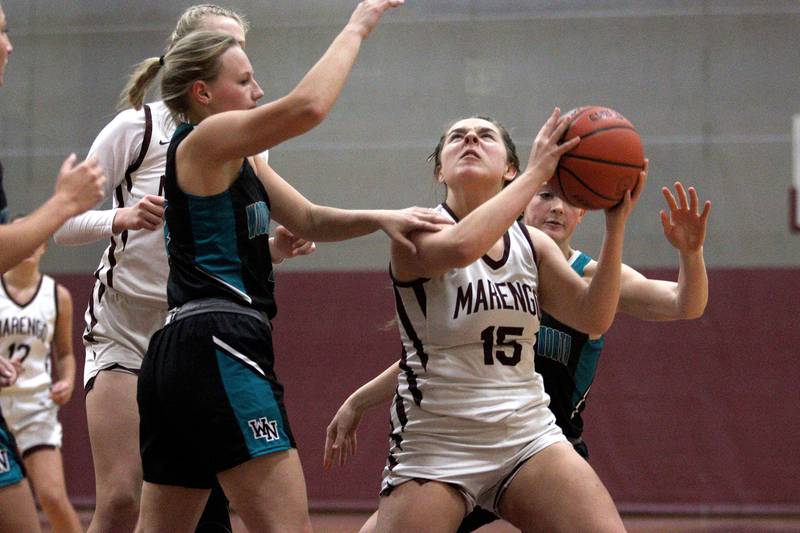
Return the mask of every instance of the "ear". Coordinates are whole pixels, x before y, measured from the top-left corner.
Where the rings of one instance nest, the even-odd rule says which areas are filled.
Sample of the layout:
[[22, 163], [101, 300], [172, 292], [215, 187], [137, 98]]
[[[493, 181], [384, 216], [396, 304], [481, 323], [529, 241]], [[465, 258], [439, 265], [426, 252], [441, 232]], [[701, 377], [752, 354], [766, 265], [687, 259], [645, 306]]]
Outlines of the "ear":
[[518, 169], [514, 166], [510, 164], [507, 164], [503, 177], [503, 180], [509, 182], [513, 181], [516, 177], [518, 173]]
[[585, 214], [587, 213], [586, 209], [581, 209], [580, 208], [579, 213], [577, 220], [577, 224], [576, 225], [581, 223]]
[[201, 105], [206, 106], [211, 102], [211, 96], [208, 89], [208, 85], [203, 80], [198, 80], [193, 83], [190, 92], [194, 100]]

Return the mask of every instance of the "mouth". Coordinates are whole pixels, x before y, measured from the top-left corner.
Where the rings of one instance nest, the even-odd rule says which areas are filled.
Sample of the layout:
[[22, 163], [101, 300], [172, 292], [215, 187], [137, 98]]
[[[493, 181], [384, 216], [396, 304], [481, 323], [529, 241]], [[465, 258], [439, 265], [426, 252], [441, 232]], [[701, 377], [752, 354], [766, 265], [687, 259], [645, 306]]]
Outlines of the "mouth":
[[469, 149], [465, 151], [464, 151], [459, 159], [463, 159], [468, 157], [472, 157], [476, 159], [480, 159], [480, 156], [475, 150]]
[[544, 225], [549, 227], [556, 228], [563, 228], [564, 224], [558, 221], [554, 220], [545, 220]]

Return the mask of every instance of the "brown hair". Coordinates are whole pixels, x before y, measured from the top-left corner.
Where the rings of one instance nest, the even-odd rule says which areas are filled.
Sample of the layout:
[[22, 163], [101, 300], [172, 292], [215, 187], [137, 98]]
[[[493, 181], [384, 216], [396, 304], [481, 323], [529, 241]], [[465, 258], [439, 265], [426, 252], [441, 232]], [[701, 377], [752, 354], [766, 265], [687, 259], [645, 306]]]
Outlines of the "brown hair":
[[[487, 121], [497, 127], [506, 149], [507, 155], [507, 163], [514, 167], [518, 172], [520, 169], [520, 163], [515, 144], [512, 139], [507, 129], [498, 121], [488, 117], [482, 116], [473, 116], [465, 118], [474, 118]], [[434, 161], [434, 166], [433, 173], [436, 178], [441, 168], [441, 154], [447, 134], [454, 124], [465, 119], [460, 119], [450, 123], [441, 136], [437, 145], [434, 150], [427, 158], [427, 162]]]

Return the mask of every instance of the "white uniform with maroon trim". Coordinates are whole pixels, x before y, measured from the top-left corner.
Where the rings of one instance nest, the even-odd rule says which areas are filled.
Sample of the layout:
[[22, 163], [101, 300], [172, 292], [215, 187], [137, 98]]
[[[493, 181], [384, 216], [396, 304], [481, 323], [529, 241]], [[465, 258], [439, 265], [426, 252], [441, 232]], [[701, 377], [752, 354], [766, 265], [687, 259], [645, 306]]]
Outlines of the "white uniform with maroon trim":
[[[504, 255], [498, 262], [485, 256], [465, 268], [457, 268], [431, 279], [394, 283], [398, 322], [404, 347], [396, 397], [391, 412], [390, 451], [382, 485], [383, 492], [411, 479], [434, 480], [456, 486], [464, 495], [469, 511], [476, 504], [493, 510], [504, 488], [524, 461], [542, 449], [564, 438], [547, 406], [549, 401], [540, 375], [534, 371], [534, 345], [539, 328], [538, 275], [535, 251], [525, 225], [517, 221], [504, 235]], [[436, 210], [442, 215], [458, 220], [444, 204]]]
[[[152, 334], [164, 325], [167, 310], [166, 287], [169, 269], [166, 257], [163, 228], [152, 231], [146, 230], [126, 231], [112, 236], [95, 273], [96, 281], [86, 313], [84, 385], [89, 384], [100, 370], [111, 369], [138, 372]], [[162, 196], [167, 151], [175, 126], [164, 103], [160, 101], [144, 105], [140, 110], [128, 109], [118, 114], [100, 133], [90, 149], [89, 156], [95, 156], [109, 178], [107, 194], [113, 198], [113, 208], [130, 207], [148, 194]], [[269, 153], [265, 151], [262, 156], [266, 161]]]
[[62, 429], [57, 417], [58, 407], [50, 397], [51, 379], [51, 348], [58, 314], [56, 284], [51, 277], [43, 274], [34, 296], [26, 303], [18, 303], [9, 295], [4, 282], [0, 291], [0, 356], [21, 361], [23, 371], [13, 386], [0, 389], [0, 408], [10, 430], [15, 436], [20, 453], [42, 445], [60, 447], [62, 440]]

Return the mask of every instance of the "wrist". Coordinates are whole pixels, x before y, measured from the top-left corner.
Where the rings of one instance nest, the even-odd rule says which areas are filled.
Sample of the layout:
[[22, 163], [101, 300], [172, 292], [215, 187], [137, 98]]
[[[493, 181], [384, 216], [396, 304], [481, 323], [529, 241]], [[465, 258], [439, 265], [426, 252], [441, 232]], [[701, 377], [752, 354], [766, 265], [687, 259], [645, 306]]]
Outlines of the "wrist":
[[358, 40], [363, 40], [367, 37], [369, 33], [363, 25], [351, 22], [344, 27], [341, 35], [355, 36]]
[[114, 235], [118, 234], [127, 229], [126, 224], [126, 217], [129, 211], [129, 208], [117, 208], [113, 210], [111, 230]]

